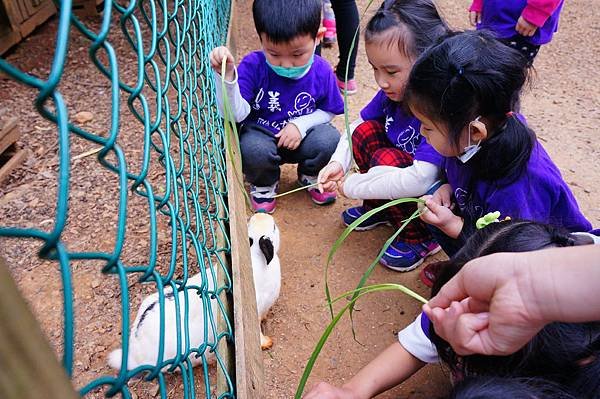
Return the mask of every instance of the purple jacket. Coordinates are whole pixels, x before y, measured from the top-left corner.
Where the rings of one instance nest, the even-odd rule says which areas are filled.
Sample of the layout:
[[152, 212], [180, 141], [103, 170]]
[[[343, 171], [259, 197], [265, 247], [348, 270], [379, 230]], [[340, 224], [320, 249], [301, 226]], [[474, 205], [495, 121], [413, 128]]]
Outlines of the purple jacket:
[[481, 13], [481, 23], [477, 25], [477, 30], [489, 30], [495, 33], [498, 38], [503, 39], [507, 39], [518, 35], [515, 29], [518, 20], [521, 15], [526, 20], [534, 25], [538, 26], [536, 33], [527, 40], [534, 45], [542, 45], [551, 41], [553, 34], [557, 31], [559, 19], [559, 15], [563, 6], [564, 0], [474, 0], [469, 10]]

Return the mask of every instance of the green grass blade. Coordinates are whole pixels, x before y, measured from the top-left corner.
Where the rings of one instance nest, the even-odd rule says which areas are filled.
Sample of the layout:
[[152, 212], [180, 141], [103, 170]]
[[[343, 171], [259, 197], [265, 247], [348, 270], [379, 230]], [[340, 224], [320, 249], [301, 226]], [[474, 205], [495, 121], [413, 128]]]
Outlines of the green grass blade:
[[[408, 219], [406, 219], [396, 232], [387, 240], [376, 258], [365, 272], [361, 278], [357, 287], [358, 290], [364, 285], [370, 276], [372, 272], [387, 249], [396, 238], [412, 220], [417, 219], [420, 215], [420, 211], [416, 210]], [[354, 310], [354, 306], [350, 306], [349, 316], [351, 323], [351, 327], [354, 340], [358, 342], [356, 336], [356, 331], [355, 333], [353, 314]], [[422, 297], [410, 290], [409, 290], [412, 297], [417, 299]]]
[[316, 361], [321, 352], [323, 347], [336, 326], [345, 312], [359, 299], [363, 296], [373, 292], [377, 292], [397, 290], [412, 296], [416, 295], [417, 299], [425, 303], [428, 301], [399, 284], [383, 284], [381, 285], [368, 286], [361, 288], [362, 292], [357, 294], [346, 306], [339, 311], [328, 325], [322, 335], [308, 360], [301, 378], [295, 395], [295, 399], [301, 399], [304, 389]]
[[[329, 252], [325, 268], [325, 291], [327, 302], [331, 303], [331, 298], [328, 281], [328, 270], [333, 257], [350, 233], [361, 223], [365, 220], [379, 212], [380, 212], [388, 208], [399, 204], [412, 202], [419, 203], [424, 203], [423, 200], [415, 198], [402, 198], [400, 199], [393, 200], [369, 211], [359, 218], [345, 229], [335, 242]], [[330, 304], [330, 313], [333, 318], [333, 309]], [[375, 263], [376, 264], [382, 255], [382, 253]], [[405, 225], [401, 226], [403, 229]], [[408, 221], [411, 221], [409, 217]], [[406, 221], [405, 224], [409, 224]], [[396, 235], [400, 233], [397, 232]]]
[[[359, 23], [356, 29], [352, 40], [347, 58], [346, 67], [344, 73], [344, 83], [347, 87], [350, 62], [349, 62], [351, 55], [354, 50], [356, 46], [356, 42], [358, 38], [360, 30], [360, 26], [367, 12], [374, 0], [369, 0], [362, 13], [359, 19]], [[343, 94], [344, 100], [344, 122], [346, 138], [347, 138], [351, 157], [351, 165], [354, 161], [353, 152], [352, 148], [353, 148], [350, 128], [348, 106], [348, 96], [346, 91], [344, 90]], [[347, 175], [351, 168], [350, 167], [346, 173]]]

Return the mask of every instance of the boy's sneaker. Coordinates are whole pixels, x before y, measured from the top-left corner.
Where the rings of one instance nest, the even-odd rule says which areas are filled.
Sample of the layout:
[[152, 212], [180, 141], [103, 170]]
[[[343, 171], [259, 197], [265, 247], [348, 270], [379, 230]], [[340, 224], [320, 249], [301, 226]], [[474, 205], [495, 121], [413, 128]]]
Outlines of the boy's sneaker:
[[[390, 223], [387, 219], [386, 212], [380, 212], [373, 215], [365, 220], [355, 227], [354, 231], [365, 231], [370, 230], [380, 225], [390, 225]], [[342, 214], [343, 223], [348, 226], [364, 215], [368, 211], [362, 206], [347, 208]]]
[[270, 214], [274, 212], [276, 207], [276, 199], [274, 198], [277, 192], [278, 186], [278, 182], [277, 182], [270, 186], [258, 186], [250, 185], [250, 198], [252, 207], [255, 212], [261, 212]]
[[342, 94], [346, 91], [348, 95], [352, 95], [357, 93], [357, 83], [355, 79], [350, 79], [346, 82], [343, 80], [338, 79], [340, 78], [336, 78], [337, 82], [337, 85]]
[[[321, 193], [316, 186], [310, 188], [307, 190], [312, 200], [315, 204], [322, 205], [326, 205], [335, 202], [337, 196], [337, 192], [325, 192]], [[300, 186], [307, 186], [317, 183], [317, 176], [310, 176], [299, 174], [298, 177], [298, 182]]]
[[439, 252], [442, 248], [433, 240], [428, 241], [418, 244], [409, 244], [399, 240], [395, 240], [388, 248], [380, 260], [381, 263], [388, 268], [397, 271], [404, 272], [413, 270], [421, 264], [427, 256]]

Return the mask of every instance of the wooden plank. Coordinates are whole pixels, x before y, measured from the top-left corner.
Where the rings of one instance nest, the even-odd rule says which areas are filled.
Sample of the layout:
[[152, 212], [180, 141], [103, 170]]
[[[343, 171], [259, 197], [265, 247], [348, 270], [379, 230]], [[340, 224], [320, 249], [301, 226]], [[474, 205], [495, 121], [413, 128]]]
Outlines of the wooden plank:
[[26, 158], [28, 152], [25, 150], [15, 150], [15, 151], [9, 154], [10, 158], [3, 165], [0, 160], [0, 183], [9, 176], [13, 169], [17, 168]]
[[10, 118], [0, 129], [0, 154], [2, 154], [8, 147], [16, 142], [20, 136], [20, 133], [17, 127], [17, 118]]
[[16, 5], [17, 5], [19, 10], [21, 14], [23, 19], [22, 20], [24, 21], [29, 18], [31, 14], [30, 13], [25, 4], [24, 0], [13, 0], [11, 1], [15, 1]]
[[20, 30], [21, 36], [24, 37], [28, 36], [36, 27], [42, 24], [52, 16], [56, 13], [56, 8], [51, 0], [45, 0], [42, 6], [32, 16], [22, 23]]
[[[223, 372], [224, 368], [229, 375], [230, 381], [237, 385], [235, 377], [236, 373], [235, 367], [236, 363], [235, 354], [238, 346], [233, 343], [223, 340], [219, 343], [218, 350], [223, 360], [223, 368], [219, 368], [217, 374], [217, 396], [229, 391], [229, 381], [227, 377]], [[234, 329], [236, 329], [234, 310], [234, 298], [227, 294], [226, 296], [224, 290], [222, 296], [227, 312], [227, 316], [230, 321], [234, 319]], [[221, 312], [218, 313], [218, 325], [219, 331], [223, 331], [228, 328], [225, 318]], [[220, 192], [226, 192], [227, 187], [231, 187], [229, 177], [227, 180], [220, 182]], [[225, 239], [219, 229], [218, 242], [219, 247], [225, 246]], [[233, 278], [232, 269], [232, 261], [230, 257], [227, 263], [229, 276]], [[220, 287], [225, 283], [225, 276], [223, 272], [218, 277], [218, 283]], [[230, 21], [233, 21], [234, 9], [234, 1], [232, 0], [230, 8]], [[231, 201], [229, 201], [229, 211], [230, 217], [235, 212], [231, 207]], [[231, 22], [228, 31], [228, 44], [232, 28]], [[219, 216], [224, 217], [224, 208]], [[237, 329], [234, 333], [234, 337], [237, 337]], [[234, 279], [234, 284], [234, 292], [236, 283]], [[231, 226], [229, 223], [230, 231], [231, 236]], [[228, 170], [230, 165], [227, 165]]]
[[38, 324], [18, 290], [3, 259], [0, 257], [0, 365], [0, 398], [7, 399], [73, 399], [78, 398], [63, 368], [59, 363]]
[[[229, 185], [230, 234], [232, 249], [232, 268], [234, 287], [234, 308], [236, 363], [236, 397], [242, 399], [262, 398], [264, 390], [263, 382], [264, 376], [264, 368], [259, 333], [260, 326], [258, 318], [255, 291], [252, 272], [249, 244], [247, 237], [247, 225], [246, 206], [243, 189], [237, 182], [243, 180], [241, 173], [241, 156], [236, 142], [232, 146], [233, 158], [227, 153], [227, 173]], [[234, 168], [234, 164], [238, 166]]]
[[13, 30], [17, 32], [19, 24], [24, 20], [24, 18], [17, 4], [14, 0], [0, 0], [0, 6], [3, 6], [5, 11], [8, 18], [9, 23]]
[[[234, 322], [235, 326], [235, 365], [236, 399], [258, 399], [264, 397], [264, 367], [259, 335], [260, 327], [257, 312], [256, 298], [252, 272], [249, 243], [247, 233], [247, 223], [246, 204], [243, 189], [238, 182], [244, 180], [241, 171], [241, 156], [236, 140], [232, 140], [232, 156], [226, 152], [228, 191], [228, 200], [230, 220], [230, 236], [232, 249], [231, 258], [233, 285]], [[227, 39], [227, 46], [235, 56], [237, 52], [238, 24], [236, 8], [240, 6], [240, 1], [233, 0], [230, 12], [230, 23]]]
[[[0, 55], [1, 55], [8, 50], [13, 46], [18, 43], [21, 39], [20, 33], [9, 28], [0, 33]], [[0, 78], [2, 78], [2, 74], [0, 72]]]

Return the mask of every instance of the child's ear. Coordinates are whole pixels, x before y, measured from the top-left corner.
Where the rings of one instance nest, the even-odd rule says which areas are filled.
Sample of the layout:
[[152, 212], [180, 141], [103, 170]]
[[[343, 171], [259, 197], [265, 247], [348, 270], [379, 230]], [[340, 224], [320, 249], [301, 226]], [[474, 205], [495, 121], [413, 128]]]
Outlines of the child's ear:
[[316, 43], [317, 45], [320, 44], [320, 43], [323, 38], [326, 31], [326, 28], [324, 27], [320, 27], [317, 33], [316, 38]]
[[483, 141], [487, 139], [488, 132], [485, 123], [480, 120], [476, 120], [471, 122], [471, 140], [475, 142]]

